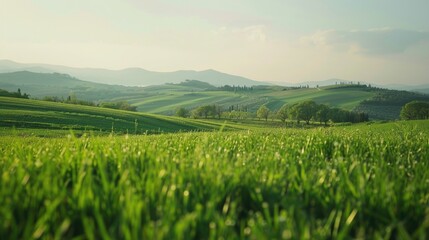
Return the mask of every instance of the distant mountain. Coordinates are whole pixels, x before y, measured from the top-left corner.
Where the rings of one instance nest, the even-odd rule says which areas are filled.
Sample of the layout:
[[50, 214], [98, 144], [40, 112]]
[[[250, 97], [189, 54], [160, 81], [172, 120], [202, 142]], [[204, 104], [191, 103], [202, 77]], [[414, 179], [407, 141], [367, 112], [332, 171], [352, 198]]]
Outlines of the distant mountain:
[[248, 86], [257, 85], [266, 85], [269, 83], [260, 82], [246, 78], [220, 72], [212, 69], [203, 71], [182, 70], [173, 72], [156, 72], [138, 68], [129, 68], [121, 70], [112, 70], [93, 68], [76, 68], [64, 66], [44, 64], [27, 64], [19, 63], [8, 60], [0, 60], [0, 72], [4, 72], [29, 71], [43, 73], [52, 73], [56, 72], [68, 74], [85, 81], [107, 84], [130, 86], [140, 86], [159, 85], [167, 83], [180, 83], [188, 79], [203, 81], [215, 86], [230, 85], [244, 85]]

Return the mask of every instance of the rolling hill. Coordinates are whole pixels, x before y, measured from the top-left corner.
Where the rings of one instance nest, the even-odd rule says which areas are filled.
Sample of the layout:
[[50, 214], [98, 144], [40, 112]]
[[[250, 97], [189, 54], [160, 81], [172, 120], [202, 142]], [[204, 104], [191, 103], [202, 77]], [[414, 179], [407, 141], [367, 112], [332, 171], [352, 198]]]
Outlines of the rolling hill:
[[114, 85], [135, 86], [143, 86], [156, 85], [168, 83], [179, 83], [188, 79], [193, 80], [200, 80], [216, 86], [227, 85], [245, 85], [249, 86], [254, 85], [269, 84], [241, 77], [220, 72], [212, 69], [201, 71], [183, 70], [171, 72], [160, 72], [150, 71], [140, 68], [129, 68], [121, 70], [112, 70], [92, 68], [76, 68], [64, 66], [44, 64], [27, 64], [19, 63], [8, 60], [0, 60], [0, 72], [7, 73], [5, 72], [27, 71], [43, 73], [51, 73], [58, 72], [68, 74], [85, 81]]
[[369, 114], [370, 119], [389, 120], [399, 119], [399, 114], [403, 105], [414, 100], [429, 101], [429, 95], [406, 91], [391, 90], [372, 87], [368, 87], [365, 85], [337, 85], [315, 88], [288, 88], [276, 86], [256, 86], [250, 89], [244, 90], [229, 91], [216, 89], [209, 89], [197, 91], [195, 89], [191, 90], [179, 84], [170, 85], [154, 86], [143, 89], [150, 90], [143, 95], [130, 95], [114, 99], [115, 100], [125, 100], [136, 106], [139, 111], [155, 113], [168, 115], [172, 115], [177, 107], [184, 107], [190, 109], [203, 105], [207, 105], [216, 104], [226, 110], [231, 108], [238, 109], [243, 108], [254, 114], [258, 108], [264, 104], [272, 111], [277, 111], [283, 104], [291, 104], [308, 100], [312, 100], [318, 103], [349, 110], [361, 111]]
[[123, 133], [129, 132], [132, 133], [150, 133], [167, 132], [212, 130], [219, 129], [223, 123], [218, 123], [187, 119], [149, 114], [94, 107], [50, 102], [35, 100], [5, 97], [0, 97], [0, 126], [7, 127], [13, 126], [17, 127], [51, 129], [66, 129], [89, 130], [107, 132], [113, 131]]
[[252, 90], [240, 91], [205, 90], [201, 91], [190, 90], [186, 87], [178, 85], [163, 85], [161, 86], [152, 86], [144, 89], [151, 89], [144, 95], [130, 95], [113, 99], [114, 100], [124, 100], [130, 102], [132, 105], [137, 106], [139, 111], [170, 115], [174, 113], [174, 110], [178, 107], [184, 107], [190, 109], [203, 105], [214, 104], [219, 105], [226, 109], [231, 106], [239, 108], [244, 107], [251, 112], [255, 112], [261, 105], [265, 104], [272, 110], [276, 110], [286, 103], [291, 104], [306, 100], [312, 100], [332, 106], [351, 110], [364, 100], [369, 99], [375, 95], [375, 92], [364, 91], [363, 89], [345, 88], [332, 89], [328, 87], [318, 88], [285, 88], [277, 86], [261, 86], [252, 88]]
[[26, 71], [18, 71], [20, 72], [0, 73], [0, 88], [10, 91], [16, 91], [19, 87], [22, 92], [29, 93], [32, 98], [42, 98], [46, 96], [56, 96], [61, 98], [65, 98], [72, 94], [76, 95], [78, 98], [89, 101], [93, 101], [108, 100], [114, 97], [118, 97], [126, 95], [130, 93], [137, 93], [141, 92], [141, 88], [134, 87], [133, 88], [115, 85], [100, 84], [81, 80], [67, 74], [55, 73], [38, 73]]
[[183, 107], [190, 110], [202, 105], [217, 105], [225, 109], [245, 109], [253, 114], [263, 103], [274, 112], [286, 103], [291, 104], [306, 100], [312, 100], [320, 104], [326, 104], [332, 107], [368, 112], [371, 119], [379, 119], [383, 120], [398, 119], [400, 110], [404, 104], [413, 100], [429, 101], [428, 95], [405, 91], [390, 90], [362, 85], [355, 85], [345, 84], [320, 87], [285, 87], [270, 85], [261, 85], [248, 88], [234, 86], [226, 87], [217, 87], [205, 82], [194, 80], [187, 80], [180, 83], [172, 83], [142, 87], [130, 87], [95, 83], [81, 80], [66, 74], [54, 73], [35, 73], [27, 71], [8, 73], [0, 73], [0, 89], [5, 89], [9, 91], [16, 91], [19, 87], [22, 92], [30, 94], [31, 98], [42, 98], [46, 96], [55, 96], [64, 99], [73, 94], [80, 100], [98, 102], [127, 101], [141, 112], [169, 115], [173, 115], [178, 107]]

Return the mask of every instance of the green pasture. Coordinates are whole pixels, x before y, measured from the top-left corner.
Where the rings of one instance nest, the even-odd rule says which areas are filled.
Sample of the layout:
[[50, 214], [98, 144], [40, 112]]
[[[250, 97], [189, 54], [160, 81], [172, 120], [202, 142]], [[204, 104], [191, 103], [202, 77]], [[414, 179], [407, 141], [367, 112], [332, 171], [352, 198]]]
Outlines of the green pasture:
[[0, 137], [0, 236], [5, 239], [427, 239], [429, 235], [429, 121], [419, 121], [363, 124], [340, 127], [305, 129], [257, 129], [241, 131], [184, 133], [153, 135], [96, 136], [89, 134], [76, 137], [71, 134], [51, 138], [17, 135], [16, 130], [11, 129]]
[[[213, 130], [221, 128], [224, 124], [205, 121], [163, 116], [110, 109], [87, 106], [58, 103], [34, 100], [0, 97], [0, 126], [6, 127], [27, 128], [56, 129], [69, 129], [99, 131], [103, 132], [130, 133], [154, 133], [167, 132]], [[228, 129], [229, 125], [223, 127]]]
[[184, 107], [190, 109], [200, 106], [214, 104], [222, 106], [226, 109], [232, 105], [247, 106], [250, 112], [255, 112], [261, 105], [265, 104], [272, 110], [276, 110], [286, 103], [291, 104], [311, 99], [317, 102], [329, 105], [333, 107], [338, 107], [350, 110], [359, 105], [361, 101], [368, 99], [374, 96], [374, 92], [366, 91], [359, 89], [339, 88], [335, 89], [325, 88], [313, 88], [293, 89], [285, 90], [279, 87], [267, 87], [267, 89], [256, 89], [252, 91], [223, 91], [190, 89], [173, 85], [167, 85], [163, 86], [155, 86], [145, 88], [145, 93], [138, 95], [123, 96], [119, 98], [115, 98], [112, 100], [125, 100], [138, 107], [138, 110], [144, 112], [166, 114], [174, 114], [174, 110], [178, 107]]

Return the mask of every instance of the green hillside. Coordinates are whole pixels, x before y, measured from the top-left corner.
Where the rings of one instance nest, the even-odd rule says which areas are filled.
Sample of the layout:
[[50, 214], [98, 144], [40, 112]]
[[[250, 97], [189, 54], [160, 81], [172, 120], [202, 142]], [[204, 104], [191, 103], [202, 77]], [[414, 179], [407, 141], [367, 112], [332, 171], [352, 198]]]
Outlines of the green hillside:
[[5, 97], [0, 97], [0, 126], [7, 127], [15, 126], [16, 127], [54, 129], [67, 129], [90, 130], [108, 132], [112, 131], [112, 128], [114, 132], [146, 133], [189, 131], [209, 130], [218, 129], [222, 126], [222, 123], [214, 123], [196, 120], [186, 119], [142, 113], [138, 113], [118, 110], [86, 106], [58, 103], [35, 100], [22, 99]]
[[287, 88], [276, 86], [255, 86], [253, 90], [239, 91], [201, 90], [203, 91], [191, 90], [186, 90], [190, 88], [176, 86], [166, 85], [161, 86], [152, 86], [144, 89], [146, 94], [132, 95], [116, 98], [113, 100], [124, 100], [129, 101], [132, 105], [137, 106], [139, 111], [163, 114], [172, 114], [177, 107], [194, 108], [201, 105], [216, 104], [226, 108], [232, 105], [242, 107], [246, 107], [251, 112], [256, 112], [260, 105], [266, 104], [272, 110], [276, 110], [286, 103], [294, 103], [311, 99], [319, 103], [327, 104], [334, 107], [338, 107], [351, 110], [364, 100], [369, 99], [376, 94], [370, 91], [365, 91], [360, 88], [339, 88], [333, 89], [328, 87], [322, 88]]
[[0, 88], [10, 91], [17, 91], [18, 87], [23, 92], [30, 94], [30, 98], [42, 98], [46, 96], [55, 96], [61, 98], [66, 98], [70, 95], [75, 95], [80, 99], [88, 101], [94, 101], [107, 100], [116, 97], [122, 96], [131, 93], [137, 93], [141, 92], [141, 88], [133, 88], [121, 86], [102, 84], [84, 81], [78, 79], [66, 74], [56, 73], [37, 73], [26, 71], [19, 71], [21, 72], [4, 73], [0, 73]]
[[19, 87], [22, 92], [30, 94], [31, 98], [42, 98], [46, 96], [54, 96], [64, 99], [71, 95], [75, 96], [80, 100], [96, 102], [126, 101], [135, 106], [139, 112], [173, 115], [178, 107], [183, 107], [190, 110], [199, 106], [216, 104], [225, 110], [230, 109], [245, 109], [251, 113], [255, 113], [258, 108], [264, 104], [272, 111], [277, 111], [284, 103], [291, 104], [307, 100], [313, 100], [318, 103], [349, 110], [362, 111], [368, 113], [370, 118], [386, 120], [398, 119], [401, 107], [408, 102], [415, 100], [429, 101], [429, 95], [410, 92], [367, 87], [366, 85], [335, 85], [316, 88], [306, 88], [271, 86], [254, 86], [250, 87], [238, 86], [230, 86], [216, 87], [208, 83], [196, 80], [186, 80], [181, 83], [172, 83], [143, 87], [130, 87], [101, 84], [83, 81], [65, 74], [53, 73], [36, 73], [24, 71], [11, 73], [0, 73], [0, 87], [9, 91], [16, 91]]
[[25, 71], [9, 73], [0, 73], [0, 87], [9, 91], [16, 91], [19, 87], [22, 92], [28, 93], [33, 98], [42, 98], [46, 96], [56, 96], [60, 98], [65, 98], [72, 94], [82, 100], [99, 102], [108, 101], [125, 100], [138, 107], [138, 111], [145, 112], [172, 115], [177, 107], [193, 108], [201, 105], [214, 104], [227, 108], [233, 105], [246, 108], [253, 113], [260, 105], [265, 104], [273, 110], [280, 108], [285, 103], [293, 103], [309, 99], [322, 103], [351, 110], [362, 101], [373, 97], [374, 93], [357, 89], [342, 88], [338, 89], [332, 89], [328, 87], [322, 88], [288, 88], [276, 86], [255, 86], [250, 90], [227, 91], [198, 80], [187, 80], [177, 84], [168, 84], [144, 87], [129, 87], [101, 84], [82, 81], [66, 74], [52, 73], [37, 73]]
[[125, 100], [137, 107], [138, 111], [168, 115], [172, 115], [177, 107], [184, 107], [190, 109], [203, 105], [215, 104], [221, 106], [225, 110], [232, 106], [236, 109], [245, 107], [250, 113], [255, 113], [258, 108], [264, 104], [272, 111], [279, 110], [283, 104], [291, 104], [308, 100], [312, 100], [319, 104], [323, 104], [348, 110], [353, 110], [368, 113], [371, 119], [388, 120], [392, 120], [399, 119], [399, 114], [403, 105], [414, 100], [425, 101], [429, 101], [429, 95], [406, 91], [393, 90], [369, 87], [365, 85], [336, 85], [317, 88], [292, 88], [276, 86], [255, 86], [247, 90], [228, 91], [216, 89], [206, 89], [202, 90], [176, 85], [148, 86], [143, 94], [129, 95], [123, 97], [115, 98], [113, 100]]

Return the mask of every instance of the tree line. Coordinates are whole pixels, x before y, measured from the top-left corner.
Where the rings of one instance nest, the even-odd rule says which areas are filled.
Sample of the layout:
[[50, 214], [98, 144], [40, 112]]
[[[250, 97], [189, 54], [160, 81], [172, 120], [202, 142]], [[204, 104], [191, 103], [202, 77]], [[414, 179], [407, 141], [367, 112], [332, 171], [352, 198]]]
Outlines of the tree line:
[[22, 93], [20, 88], [18, 88], [17, 92], [11, 92], [1, 89], [0, 90], [0, 96], [7, 97], [20, 98], [29, 99], [29, 97], [30, 95], [26, 93]]
[[[313, 101], [306, 101], [289, 105], [291, 104], [284, 104], [281, 108], [276, 111], [272, 111], [265, 105], [261, 105], [254, 116], [260, 119], [268, 120], [268, 118], [275, 118], [281, 120], [282, 122], [286, 122], [286, 120], [295, 120], [299, 124], [302, 120], [308, 124], [313, 120], [326, 124], [330, 121], [339, 123], [340, 122], [350, 122], [354, 123], [368, 121], [368, 114], [361, 112], [355, 112], [336, 108], [332, 108], [323, 104], [318, 104]], [[207, 105], [199, 106], [191, 110], [182, 107], [176, 108], [176, 116], [182, 117], [203, 118], [214, 118], [245, 119], [252, 117], [252, 113], [247, 112], [247, 107], [242, 109], [229, 107], [226, 111], [220, 106], [213, 104], [211, 105]]]
[[186, 118], [186, 117], [197, 118], [216, 118], [221, 119], [219, 118], [230, 119], [245, 119], [249, 118], [251, 113], [247, 112], [247, 108], [240, 108], [236, 107], [237, 111], [233, 109], [235, 108], [230, 106], [226, 112], [222, 107], [218, 105], [213, 104], [211, 105], [207, 105], [199, 106], [195, 108], [190, 110], [183, 107], [178, 107], [175, 112], [175, 116]]
[[[290, 105], [285, 103], [278, 111], [274, 112], [278, 119], [284, 122], [289, 119], [290, 120], [295, 120], [299, 123], [304, 120], [308, 125], [311, 120], [320, 122], [326, 125], [329, 121], [336, 122], [350, 122], [355, 123], [369, 121], [368, 115], [362, 112], [355, 112], [337, 108], [332, 108], [324, 104], [318, 104], [310, 100], [297, 103]], [[267, 121], [270, 114], [270, 111], [268, 107], [263, 105], [258, 109], [257, 114], [258, 118], [262, 118]]]
[[252, 91], [254, 90], [253, 86], [248, 87], [244, 85], [245, 86], [226, 85], [222, 85], [224, 86], [217, 87], [217, 90], [224, 91], [241, 92]]

